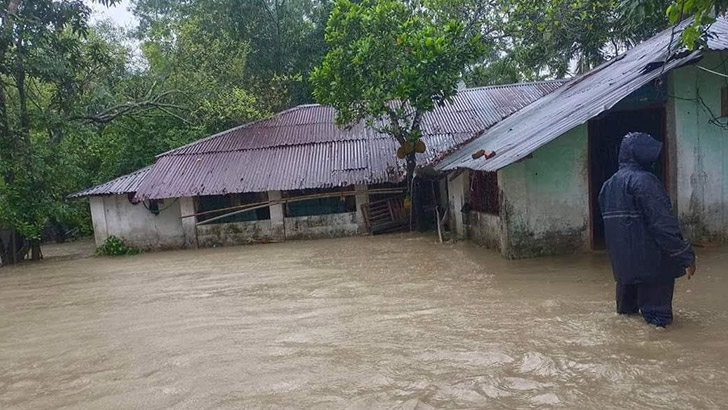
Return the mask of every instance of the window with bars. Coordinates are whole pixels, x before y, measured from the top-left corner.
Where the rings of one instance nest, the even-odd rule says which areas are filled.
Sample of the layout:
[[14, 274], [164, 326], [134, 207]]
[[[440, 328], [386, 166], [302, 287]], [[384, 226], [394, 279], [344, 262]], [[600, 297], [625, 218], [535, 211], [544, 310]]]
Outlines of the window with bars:
[[498, 216], [500, 212], [498, 180], [496, 172], [484, 172], [476, 171], [471, 173], [470, 204], [471, 210]]
[[[267, 202], [267, 193], [263, 192], [261, 193], [251, 193], [233, 194], [210, 196], [200, 196], [197, 200], [197, 212], [205, 212], [241, 206], [248, 204], [252, 205]], [[213, 223], [234, 223], [270, 219], [270, 212], [268, 207], [263, 207], [247, 212], [239, 213], [216, 221]], [[197, 220], [202, 221], [213, 218], [235, 210], [229, 210], [199, 216]]]
[[[285, 207], [285, 217], [291, 217], [312, 216], [352, 212], [356, 212], [356, 200], [354, 196], [345, 196], [337, 196], [318, 198], [313, 198], [308, 200], [292, 202], [287, 203]], [[314, 189], [287, 191], [283, 192], [284, 197], [291, 198], [302, 196], [320, 194], [337, 194], [353, 190], [353, 186], [346, 188], [324, 189]]]

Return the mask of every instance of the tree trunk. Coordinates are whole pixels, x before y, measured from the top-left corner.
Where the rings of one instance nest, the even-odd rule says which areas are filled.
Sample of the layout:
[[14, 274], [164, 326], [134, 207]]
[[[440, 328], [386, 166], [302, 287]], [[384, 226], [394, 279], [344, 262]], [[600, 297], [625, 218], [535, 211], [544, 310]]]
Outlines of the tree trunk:
[[[0, 84], [0, 161], [10, 164], [13, 158], [11, 124], [10, 120], [8, 117], [7, 98], [4, 85]], [[14, 29], [14, 17], [18, 10], [20, 0], [11, 0], [6, 9], [1, 11], [4, 24], [1, 28], [3, 32], [3, 36], [12, 40]], [[0, 64], [6, 63], [6, 53], [9, 49], [10, 44], [13, 40], [0, 44]], [[12, 183], [14, 179], [12, 169], [13, 168], [9, 167], [4, 170], [5, 174], [1, 176], [5, 178], [6, 185]], [[6, 66], [0, 72], [0, 74], [10, 73], [3, 71], [10, 68]]]
[[[411, 215], [410, 220], [410, 229], [412, 229], [412, 221], [414, 218], [414, 228], [420, 232], [424, 230], [423, 207], [421, 196], [418, 192], [417, 185], [414, 180], [417, 165], [416, 158], [416, 151], [412, 151], [406, 155], [407, 169], [407, 191], [410, 196], [412, 205], [410, 211]], [[421, 123], [424, 113], [418, 110], [414, 113], [408, 137], [415, 136], [414, 143], [421, 137]]]
[[[8, 118], [7, 101], [4, 86], [0, 83], [0, 163], [7, 164], [12, 164], [12, 140], [10, 127], [10, 123]], [[6, 184], [12, 184], [14, 178], [11, 165], [6, 168], [3, 167], [1, 176]]]
[[6, 246], [1, 235], [0, 236], [0, 266], [6, 265], [9, 264], [9, 256], [10, 258], [9, 246]]
[[0, 237], [0, 265], [12, 265], [22, 260], [23, 258], [23, 250], [24, 242], [21, 236], [17, 234], [17, 230], [11, 229], [7, 234]]
[[31, 260], [36, 261], [43, 259], [41, 248], [41, 244], [39, 240], [33, 240], [31, 243]]
[[407, 154], [406, 161], [406, 174], [407, 190], [408, 194], [412, 195], [413, 188], [413, 184], [414, 176], [416, 168], [416, 155], [414, 152]]
[[411, 224], [410, 228], [420, 232], [424, 231], [426, 226], [424, 218], [424, 206], [421, 193], [418, 187], [418, 181], [415, 181], [416, 159], [416, 155], [414, 152], [407, 155], [406, 159], [407, 161], [407, 192], [411, 200], [411, 206], [410, 210], [411, 216], [410, 220]]
[[26, 161], [30, 162], [30, 123], [27, 105], [27, 91], [25, 86], [26, 74], [21, 67], [16, 74], [16, 82], [18, 93], [20, 125], [20, 135], [21, 151], [24, 156]]

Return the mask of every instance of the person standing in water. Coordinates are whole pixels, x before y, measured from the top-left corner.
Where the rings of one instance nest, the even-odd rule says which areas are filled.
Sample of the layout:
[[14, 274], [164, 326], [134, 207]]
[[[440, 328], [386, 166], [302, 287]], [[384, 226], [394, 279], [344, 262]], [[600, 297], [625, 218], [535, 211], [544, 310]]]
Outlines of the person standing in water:
[[660, 180], [651, 172], [662, 150], [662, 143], [645, 133], [630, 133], [625, 136], [620, 147], [618, 172], [605, 182], [600, 192], [599, 202], [605, 226], [606, 243], [616, 283], [616, 304], [618, 314], [641, 314], [647, 322], [662, 328], [673, 322], [672, 302], [675, 279], [687, 274], [689, 280], [694, 274], [696, 269], [694, 252], [690, 243], [683, 238], [668, 195]]

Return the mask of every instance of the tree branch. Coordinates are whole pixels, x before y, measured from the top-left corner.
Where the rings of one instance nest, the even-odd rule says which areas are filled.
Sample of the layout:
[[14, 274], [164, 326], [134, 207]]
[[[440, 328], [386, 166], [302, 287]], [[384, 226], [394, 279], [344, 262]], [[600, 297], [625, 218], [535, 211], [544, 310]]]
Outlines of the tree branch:
[[400, 144], [403, 145], [407, 142], [403, 134], [401, 126], [399, 123], [399, 119], [395, 111], [391, 107], [387, 107], [388, 113], [389, 118], [393, 132], [391, 133]]
[[164, 106], [157, 106], [157, 108], [168, 115], [177, 119], [186, 125], [192, 125], [192, 123], [188, 120], [179, 115], [174, 113]]
[[412, 122], [411, 127], [411, 131], [420, 131], [421, 123], [424, 114], [421, 110], [417, 109], [415, 113]]
[[158, 109], [182, 121], [186, 124], [190, 122], [179, 115], [172, 112], [171, 109], [180, 110], [190, 112], [189, 108], [182, 106], [161, 101], [166, 96], [176, 93], [182, 93], [178, 90], [169, 90], [151, 98], [149, 91], [146, 95], [147, 99], [142, 101], [134, 102], [128, 102], [108, 108], [98, 114], [78, 115], [73, 115], [67, 119], [75, 121], [82, 120], [88, 123], [106, 124], [120, 117], [131, 114], [138, 111], [147, 111], [153, 109]]

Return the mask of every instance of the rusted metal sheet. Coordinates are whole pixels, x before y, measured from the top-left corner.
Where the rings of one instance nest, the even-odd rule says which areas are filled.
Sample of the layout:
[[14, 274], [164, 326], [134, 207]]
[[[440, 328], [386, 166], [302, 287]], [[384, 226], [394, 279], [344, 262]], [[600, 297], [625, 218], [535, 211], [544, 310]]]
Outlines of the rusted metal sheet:
[[143, 181], [149, 173], [151, 166], [149, 166], [100, 185], [69, 195], [68, 198], [80, 198], [92, 196], [113, 195], [127, 194], [136, 192]]
[[[279, 113], [271, 118], [244, 125], [207, 138], [160, 155], [152, 170], [137, 191], [137, 199], [156, 199], [187, 196], [316, 188], [328, 188], [358, 184], [371, 184], [401, 182], [405, 174], [404, 162], [396, 159], [397, 144], [390, 136], [379, 133], [361, 124], [346, 130], [334, 124], [335, 112], [333, 108], [317, 105], [304, 105]], [[452, 103], [439, 108], [423, 117], [423, 137], [428, 147], [427, 152], [418, 155], [418, 165], [426, 166], [450, 151], [477, 136], [486, 128], [541, 97], [557, 89], [564, 82], [556, 81], [476, 88], [461, 91]]]
[[[399, 181], [402, 170], [393, 154], [395, 148], [393, 141], [378, 139], [369, 147], [366, 141], [353, 141], [277, 147], [261, 150], [248, 150], [186, 155], [169, 155], [160, 157], [154, 167], [153, 179], [148, 179], [138, 192], [142, 198], [164, 198], [177, 196], [218, 195], [245, 192], [257, 192], [273, 190], [290, 190], [306, 188], [328, 188], [356, 184], [394, 182]], [[388, 159], [381, 154], [370, 156], [370, 150], [379, 150], [388, 152]], [[379, 160], [369, 162], [370, 157]]]
[[[259, 121], [244, 125], [165, 153], [159, 156], [201, 153], [209, 153], [271, 148], [285, 146], [356, 140], [369, 140], [389, 137], [378, 133], [362, 124], [347, 129], [334, 125], [335, 112], [334, 108], [318, 105], [303, 105], [282, 112], [269, 119]], [[423, 118], [423, 134], [475, 132], [483, 130], [539, 98], [557, 89], [565, 81], [545, 81], [541, 82], [476, 88], [464, 90], [455, 97], [453, 103], [438, 108]]]
[[[665, 63], [670, 40], [679, 41], [680, 26], [674, 36], [672, 30], [667, 30], [644, 42], [618, 57], [571, 81], [550, 94], [533, 103], [493, 126], [487, 131], [445, 158], [435, 166], [435, 170], [442, 171], [464, 168], [486, 171], [494, 171], [518, 161], [568, 131], [607, 110], [635, 91], [669, 71], [699, 58], [700, 52], [682, 52]], [[721, 18], [709, 29], [713, 37], [707, 42], [710, 50], [728, 50], [728, 21]], [[496, 156], [491, 159], [473, 158], [472, 154], [480, 150], [496, 152]]]

